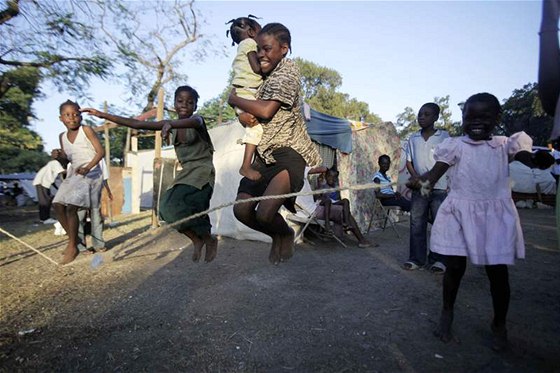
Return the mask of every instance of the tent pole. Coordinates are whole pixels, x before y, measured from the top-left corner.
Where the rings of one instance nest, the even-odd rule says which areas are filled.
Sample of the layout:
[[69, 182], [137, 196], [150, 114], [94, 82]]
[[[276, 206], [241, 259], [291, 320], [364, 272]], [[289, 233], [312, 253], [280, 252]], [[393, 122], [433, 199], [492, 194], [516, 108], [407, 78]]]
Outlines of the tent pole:
[[[160, 87], [158, 91], [158, 99], [156, 117], [156, 121], [160, 121], [163, 120], [164, 106], [164, 90]], [[161, 158], [161, 152], [162, 144], [161, 131], [155, 131], [155, 142], [154, 147], [155, 153], [154, 155], [155, 159]], [[152, 228], [156, 228], [159, 227], [158, 211], [159, 209], [159, 197], [157, 200], [152, 202]], [[158, 193], [161, 194], [161, 190], [158, 190]]]

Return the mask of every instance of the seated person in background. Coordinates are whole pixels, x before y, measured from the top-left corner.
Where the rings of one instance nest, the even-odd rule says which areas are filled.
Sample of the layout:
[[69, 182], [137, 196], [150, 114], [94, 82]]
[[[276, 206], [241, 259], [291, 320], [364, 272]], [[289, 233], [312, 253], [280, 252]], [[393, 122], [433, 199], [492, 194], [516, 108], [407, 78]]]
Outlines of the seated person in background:
[[[325, 230], [330, 233], [330, 221], [341, 224], [343, 231], [351, 231], [355, 236], [358, 241], [358, 246], [364, 248], [372, 246], [364, 237], [360, 231], [355, 220], [350, 212], [349, 201], [348, 199], [341, 199], [339, 191], [324, 193], [318, 196], [318, 200], [321, 200], [320, 204], [317, 208], [317, 217], [325, 220]], [[337, 171], [333, 169], [327, 169], [325, 177], [326, 184], [322, 185], [317, 185], [318, 189], [322, 189], [335, 188], [337, 185], [336, 179], [338, 175]]]
[[378, 191], [376, 191], [376, 196], [380, 201], [383, 206], [399, 206], [404, 211], [409, 212], [411, 207], [411, 201], [403, 197], [397, 192], [394, 191], [392, 186], [390, 185], [392, 181], [387, 174], [391, 164], [391, 158], [385, 154], [379, 157], [378, 160], [379, 170], [373, 176], [372, 181], [381, 185]]

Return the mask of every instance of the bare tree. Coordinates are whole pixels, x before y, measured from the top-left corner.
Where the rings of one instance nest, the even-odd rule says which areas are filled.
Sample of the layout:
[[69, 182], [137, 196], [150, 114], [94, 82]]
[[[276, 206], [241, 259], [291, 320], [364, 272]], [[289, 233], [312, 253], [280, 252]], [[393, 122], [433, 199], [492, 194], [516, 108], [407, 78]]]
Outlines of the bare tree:
[[138, 102], [145, 99], [144, 111], [151, 109], [154, 105], [159, 88], [171, 82], [175, 83], [186, 81], [186, 75], [179, 72], [188, 47], [196, 43], [196, 48], [190, 51], [192, 57], [200, 59], [205, 57], [211, 42], [200, 33], [200, 16], [194, 8], [194, 1], [157, 1], [128, 3], [126, 7], [120, 2], [106, 2], [100, 20], [102, 30], [107, 36], [115, 51], [114, 56], [124, 67], [120, 76], [125, 79], [130, 90], [132, 101]]
[[0, 87], [0, 97], [3, 97], [12, 84], [5, 76], [6, 72], [19, 67], [34, 67], [40, 70], [42, 78], [51, 79], [59, 89], [64, 90], [82, 92], [92, 76], [106, 77], [111, 63], [98, 46], [94, 33], [95, 28], [92, 22], [90, 5], [96, 6], [96, 2], [87, 2], [76, 0], [61, 1], [15, 0], [7, 0], [0, 8], [0, 72], [2, 76]]

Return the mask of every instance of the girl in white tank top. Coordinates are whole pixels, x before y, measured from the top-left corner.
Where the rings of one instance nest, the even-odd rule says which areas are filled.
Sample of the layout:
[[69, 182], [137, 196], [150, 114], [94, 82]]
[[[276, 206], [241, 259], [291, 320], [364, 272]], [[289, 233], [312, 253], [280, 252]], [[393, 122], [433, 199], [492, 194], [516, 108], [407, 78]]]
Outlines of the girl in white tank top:
[[53, 201], [57, 217], [68, 235], [69, 239], [61, 264], [66, 264], [72, 262], [78, 254], [78, 208], [90, 208], [92, 197], [101, 193], [102, 181], [102, 173], [99, 163], [104, 156], [104, 150], [97, 136], [91, 128], [82, 126], [80, 108], [78, 104], [68, 100], [60, 106], [60, 119], [68, 130], [60, 135], [61, 149], [53, 149], [53, 157], [66, 157], [71, 163], [68, 170], [68, 176], [61, 185]]

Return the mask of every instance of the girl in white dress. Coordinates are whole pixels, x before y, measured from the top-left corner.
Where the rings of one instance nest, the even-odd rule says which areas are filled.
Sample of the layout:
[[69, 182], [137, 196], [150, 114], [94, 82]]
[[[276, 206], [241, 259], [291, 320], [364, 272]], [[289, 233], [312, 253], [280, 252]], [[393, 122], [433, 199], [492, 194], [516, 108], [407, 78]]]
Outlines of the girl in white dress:
[[60, 264], [66, 264], [72, 262], [78, 254], [78, 208], [90, 208], [91, 196], [99, 193], [102, 187], [102, 173], [99, 164], [105, 153], [103, 148], [97, 136], [91, 127], [81, 125], [82, 118], [79, 105], [72, 101], [68, 100], [60, 105], [60, 119], [68, 130], [60, 135], [61, 149], [53, 150], [52, 156], [56, 158], [65, 158], [72, 163], [68, 170], [68, 175], [61, 185], [53, 201], [57, 217], [69, 237], [68, 245], [65, 249], [63, 259]]
[[449, 169], [450, 192], [440, 208], [432, 229], [431, 250], [447, 256], [448, 263], [443, 282], [443, 308], [439, 324], [434, 334], [446, 343], [452, 339], [451, 329], [454, 303], [466, 268], [466, 259], [477, 265], [484, 265], [489, 279], [494, 310], [494, 316], [491, 326], [493, 337], [492, 349], [501, 351], [507, 347], [506, 317], [509, 305], [510, 291], [507, 265], [513, 265], [515, 258], [524, 258], [525, 248], [518, 214], [512, 199], [509, 183], [508, 163], [516, 159], [531, 167], [546, 168], [550, 166], [548, 158], [536, 157], [531, 153], [532, 139], [522, 131], [509, 137], [491, 135], [501, 116], [501, 107], [496, 97], [488, 93], [480, 93], [470, 97], [465, 103], [463, 111], [463, 128], [465, 136], [447, 139], [435, 148], [434, 157], [436, 163], [430, 171], [418, 178], [410, 179], [410, 187], [419, 188], [425, 180], [432, 186]]

